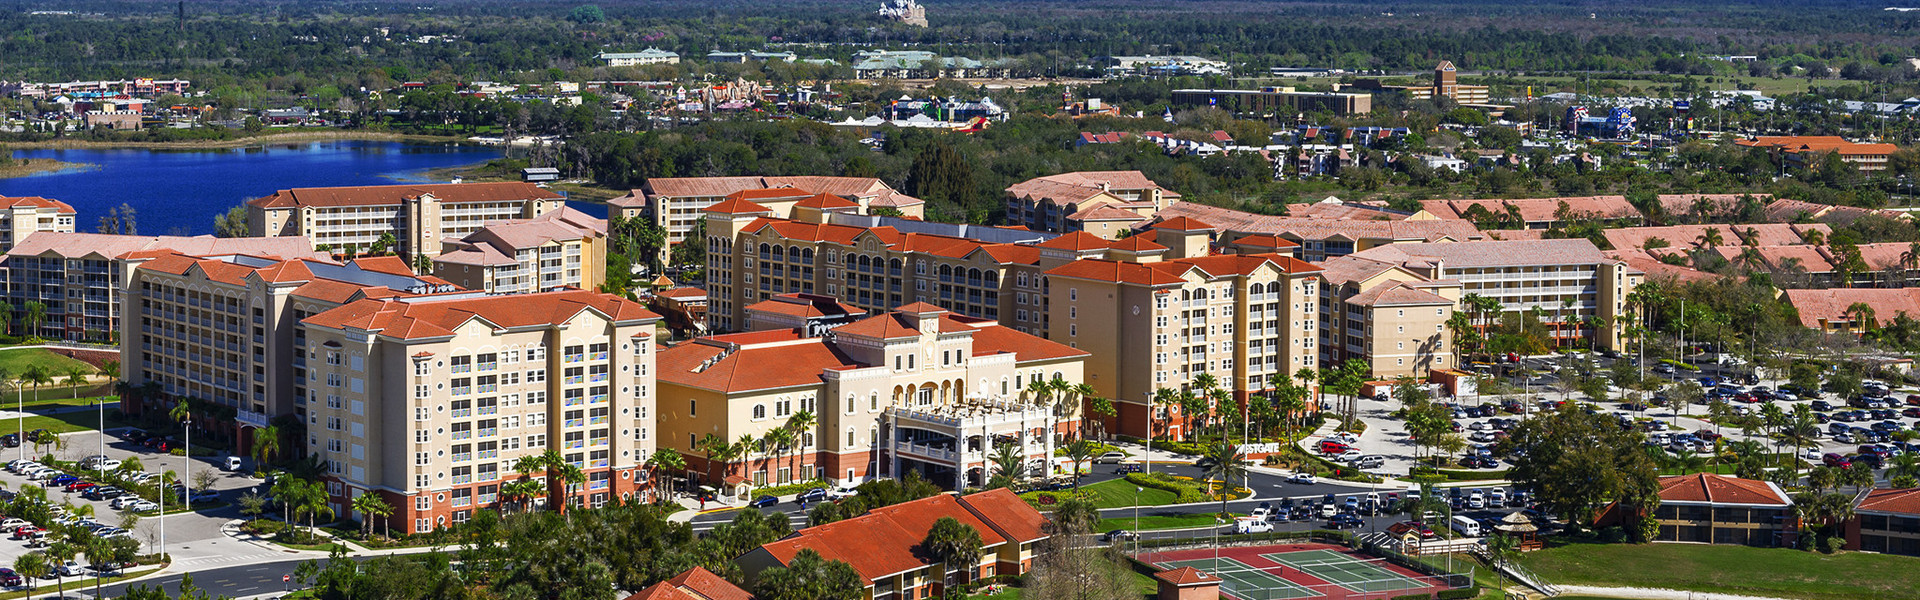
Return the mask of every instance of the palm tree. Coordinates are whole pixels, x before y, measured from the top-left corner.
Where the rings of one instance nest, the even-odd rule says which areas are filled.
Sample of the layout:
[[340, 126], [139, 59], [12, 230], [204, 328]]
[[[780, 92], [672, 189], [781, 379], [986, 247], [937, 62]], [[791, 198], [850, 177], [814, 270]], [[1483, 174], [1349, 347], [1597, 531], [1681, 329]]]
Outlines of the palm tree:
[[64, 383], [70, 387], [71, 397], [77, 399], [78, 392], [82, 386], [86, 385], [88, 381], [87, 378], [88, 374], [86, 370], [78, 367], [68, 369]]
[[327, 502], [328, 496], [324, 487], [318, 482], [302, 482], [297, 488], [296, 504], [294, 508], [295, 516], [304, 515], [308, 521], [307, 533], [310, 538], [316, 526], [316, 516], [323, 513], [327, 515], [330, 521], [336, 514], [331, 505]]
[[253, 454], [256, 461], [256, 471], [263, 471], [267, 461], [281, 450], [281, 437], [279, 427], [274, 425], [255, 429], [254, 439]]
[[24, 324], [27, 329], [26, 335], [37, 337], [40, 332], [40, 328], [46, 318], [46, 304], [36, 301], [29, 301], [24, 304], [26, 313], [24, 319]]
[[1210, 481], [1217, 478], [1220, 482], [1221, 515], [1227, 514], [1227, 504], [1233, 488], [1231, 481], [1236, 477], [1244, 480], [1247, 476], [1247, 466], [1239, 449], [1221, 440], [1208, 447], [1202, 457], [1211, 463], [1203, 470], [1203, 478]]
[[[1106, 413], [1113, 411], [1110, 402], [1106, 403], [1104, 412], [1099, 409], [1101, 403], [1096, 390], [1089, 384], [1083, 382], [1072, 386], [1068, 392], [1088, 405], [1090, 414], [1082, 415], [1081, 422], [1082, 428], [1081, 437], [1092, 437], [1095, 425], [1104, 431], [1104, 417], [1112, 416]], [[1094, 416], [1103, 417], [1097, 421]]]
[[1156, 388], [1153, 393], [1149, 410], [1149, 433], [1146, 443], [1151, 444], [1151, 440], [1158, 431], [1160, 409], [1168, 409], [1177, 405], [1177, 399], [1176, 392], [1170, 388]]
[[1909, 453], [1894, 455], [1890, 460], [1887, 475], [1889, 482], [1896, 478], [1920, 478], [1920, 455]]
[[[773, 456], [773, 462], [776, 467], [781, 463], [784, 456], [793, 443], [794, 432], [783, 426], [769, 430], [761, 439], [760, 443], [764, 450], [763, 455], [770, 452]], [[778, 486], [789, 482], [781, 480], [776, 475], [769, 482]], [[789, 477], [797, 477], [799, 473], [789, 470]]]
[[817, 415], [810, 411], [803, 410], [796, 412], [790, 416], [785, 426], [793, 435], [794, 457], [795, 463], [790, 463], [790, 471], [798, 476], [797, 462], [799, 458], [807, 449], [809, 439], [815, 431], [818, 421]]
[[[684, 471], [686, 467], [684, 457], [677, 451], [670, 448], [659, 448], [653, 454], [649, 456], [645, 464], [650, 469], [649, 480], [649, 486], [658, 487], [659, 472], [663, 470], [671, 472]], [[804, 412], [800, 414], [808, 414]]]
[[988, 489], [1011, 487], [1018, 483], [1024, 478], [1025, 466], [1025, 458], [1019, 452], [1016, 445], [1012, 443], [996, 444], [994, 452], [990, 457], [994, 472], [987, 484]]
[[1504, 572], [1499, 568], [1507, 559], [1518, 551], [1517, 541], [1512, 537], [1503, 533], [1485, 537], [1484, 546], [1497, 577], [1498, 585], [1496, 589], [1504, 591]]
[[11, 335], [11, 323], [15, 308], [10, 302], [0, 301], [0, 333]]
[[1871, 331], [1876, 328], [1875, 317], [1875, 311], [1872, 306], [1864, 302], [1854, 302], [1842, 314], [1851, 317], [1854, 327], [1863, 331]]
[[1048, 439], [1051, 439], [1057, 429], [1058, 418], [1055, 403], [1055, 388], [1049, 381], [1036, 376], [1027, 386], [1026, 391], [1029, 395], [1029, 400], [1036, 406], [1048, 409], [1048, 414], [1052, 421], [1048, 425]]
[[[1196, 390], [1194, 394], [1201, 400], [1205, 401], [1204, 409], [1208, 416], [1209, 424], [1217, 420], [1216, 415], [1217, 408], [1214, 403], [1217, 398], [1215, 390], [1219, 389], [1219, 380], [1210, 373], [1202, 373], [1192, 379], [1192, 387]], [[1224, 439], [1224, 431], [1221, 438]]]
[[980, 563], [983, 543], [978, 530], [951, 517], [940, 517], [931, 527], [921, 543], [921, 547], [935, 559], [944, 565], [942, 572], [961, 566], [963, 574], [963, 582], [971, 580]]
[[1669, 461], [1670, 468], [1676, 469], [1677, 474], [1684, 475], [1695, 473], [1705, 470], [1707, 463], [1705, 457], [1700, 456], [1689, 450], [1682, 450], [1674, 455]]
[[1094, 458], [1094, 444], [1087, 439], [1078, 439], [1071, 442], [1064, 448], [1066, 457], [1074, 463], [1073, 478], [1075, 490], [1079, 490], [1081, 466]]
[[29, 590], [33, 589], [35, 581], [46, 578], [50, 573], [51, 569], [49, 564], [47, 555], [36, 552], [28, 552], [17, 557], [12, 568], [26, 580], [26, 586]]
[[394, 508], [387, 503], [376, 493], [365, 492], [354, 498], [351, 504], [353, 510], [362, 514], [363, 537], [370, 537], [372, 520], [376, 518], [383, 518], [392, 514]]
[[1695, 240], [1697, 247], [1706, 248], [1713, 248], [1723, 245], [1724, 241], [1723, 235], [1719, 229], [1714, 227], [1709, 227], [1699, 236]]

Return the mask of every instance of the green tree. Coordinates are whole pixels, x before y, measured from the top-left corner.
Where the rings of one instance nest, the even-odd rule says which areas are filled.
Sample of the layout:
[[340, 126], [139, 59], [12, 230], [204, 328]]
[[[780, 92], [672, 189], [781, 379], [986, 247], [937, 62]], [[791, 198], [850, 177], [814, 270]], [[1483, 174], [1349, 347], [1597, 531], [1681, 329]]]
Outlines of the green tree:
[[1064, 449], [1065, 455], [1074, 464], [1073, 471], [1074, 487], [1078, 491], [1081, 470], [1081, 466], [1093, 460], [1095, 446], [1091, 441], [1084, 439], [1077, 439], [1068, 443]]
[[1002, 443], [996, 444], [993, 454], [989, 457], [993, 468], [993, 473], [988, 482], [987, 489], [1011, 487], [1023, 480], [1026, 472], [1025, 457], [1021, 455], [1016, 445], [1012, 443]]
[[387, 503], [378, 493], [370, 492], [365, 492], [354, 498], [351, 504], [353, 510], [362, 514], [362, 537], [371, 537], [372, 521], [378, 519], [385, 523], [385, 518], [393, 513], [394, 507]]
[[1516, 454], [1508, 476], [1533, 493], [1549, 512], [1567, 517], [1570, 528], [1590, 527], [1595, 510], [1606, 501], [1618, 501], [1636, 516], [1636, 533], [1643, 533], [1643, 526], [1659, 503], [1656, 464], [1641, 448], [1644, 436], [1636, 430], [1621, 429], [1609, 416], [1577, 410], [1560, 410], [1521, 423], [1509, 441]]
[[960, 579], [954, 583], [962, 583], [973, 580], [982, 556], [982, 538], [976, 529], [951, 517], [944, 516], [937, 519], [921, 542], [921, 548], [933, 558], [946, 566], [944, 570], [950, 578], [955, 570], [960, 571]]
[[764, 600], [840, 600], [859, 596], [864, 588], [859, 575], [846, 562], [824, 559], [813, 549], [800, 550], [785, 567], [773, 567], [762, 571], [755, 583], [753, 591], [755, 597]]
[[248, 237], [250, 233], [249, 218], [245, 204], [229, 208], [224, 214], [216, 215], [214, 225], [217, 237], [229, 238]]
[[29, 301], [24, 304], [25, 310], [24, 324], [27, 329], [26, 336], [39, 337], [41, 332], [41, 327], [47, 316], [47, 308], [45, 304], [38, 301]]
[[978, 222], [984, 219], [985, 214], [973, 215], [977, 187], [972, 162], [944, 136], [925, 146], [915, 157], [908, 173], [907, 185], [908, 193], [927, 202], [927, 215], [930, 219], [953, 222]]
[[568, 20], [580, 24], [597, 24], [605, 21], [606, 17], [601, 8], [595, 5], [583, 5], [574, 8], [569, 12]]
[[1202, 470], [1203, 478], [1210, 481], [1217, 479], [1220, 483], [1219, 497], [1221, 502], [1221, 514], [1227, 514], [1227, 501], [1231, 498], [1235, 486], [1232, 482], [1235, 478], [1246, 479], [1248, 470], [1244, 455], [1239, 449], [1225, 442], [1219, 442], [1209, 446], [1202, 455], [1202, 462], [1210, 463]]

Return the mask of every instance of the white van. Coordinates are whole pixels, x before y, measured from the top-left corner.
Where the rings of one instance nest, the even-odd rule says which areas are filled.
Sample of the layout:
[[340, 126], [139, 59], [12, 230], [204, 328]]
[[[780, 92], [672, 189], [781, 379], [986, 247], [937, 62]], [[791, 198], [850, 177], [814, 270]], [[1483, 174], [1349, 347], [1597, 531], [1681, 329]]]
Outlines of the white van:
[[1449, 523], [1452, 529], [1456, 532], [1463, 536], [1470, 537], [1480, 537], [1482, 534], [1480, 525], [1473, 520], [1463, 516], [1453, 516]]

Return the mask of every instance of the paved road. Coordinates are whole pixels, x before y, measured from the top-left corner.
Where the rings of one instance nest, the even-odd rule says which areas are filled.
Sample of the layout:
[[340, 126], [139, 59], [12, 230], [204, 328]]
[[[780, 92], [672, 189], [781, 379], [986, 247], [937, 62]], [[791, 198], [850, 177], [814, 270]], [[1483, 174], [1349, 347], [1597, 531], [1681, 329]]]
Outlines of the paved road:
[[[214, 597], [237, 598], [279, 592], [286, 588], [281, 577], [291, 575], [305, 559], [246, 563], [197, 569], [192, 572], [195, 587], [205, 591]], [[166, 590], [169, 596], [177, 596], [181, 575], [174, 574], [130, 584], [105, 585], [101, 598], [115, 598], [121, 596], [132, 586], [151, 587], [158, 586]], [[80, 591], [91, 597], [93, 591], [90, 585], [83, 590], [76, 590], [70, 585], [69, 592]], [[355, 560], [365, 561], [371, 557], [355, 557]]]

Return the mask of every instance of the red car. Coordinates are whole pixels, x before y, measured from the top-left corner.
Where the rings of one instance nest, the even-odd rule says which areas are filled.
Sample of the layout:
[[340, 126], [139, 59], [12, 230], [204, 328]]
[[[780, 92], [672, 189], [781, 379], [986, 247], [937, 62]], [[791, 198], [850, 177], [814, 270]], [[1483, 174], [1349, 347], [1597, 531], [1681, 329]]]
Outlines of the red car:
[[73, 492], [82, 491], [94, 487], [96, 484], [84, 481], [77, 481], [68, 484], [64, 487], [65, 491], [70, 493]]
[[30, 538], [43, 530], [36, 526], [30, 525], [27, 525], [16, 528], [11, 536], [11, 539], [17, 540]]
[[1338, 454], [1343, 453], [1351, 449], [1347, 444], [1331, 440], [1322, 440], [1318, 447], [1319, 451], [1324, 454]]
[[1392, 525], [1388, 528], [1388, 532], [1397, 536], [1403, 535], [1409, 532], [1417, 532], [1420, 537], [1429, 539], [1436, 537], [1437, 534], [1429, 527], [1423, 523], [1416, 521], [1402, 521]]

